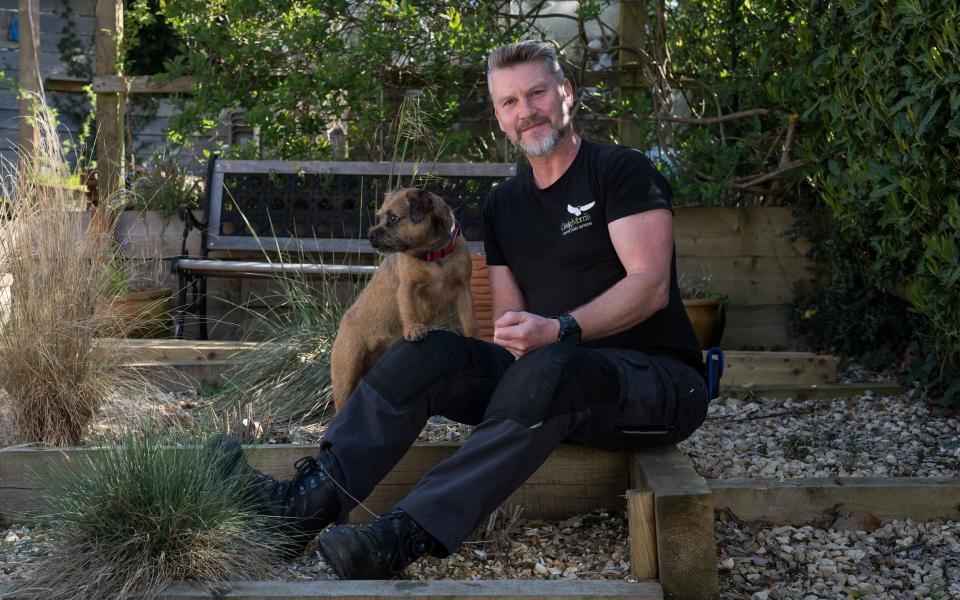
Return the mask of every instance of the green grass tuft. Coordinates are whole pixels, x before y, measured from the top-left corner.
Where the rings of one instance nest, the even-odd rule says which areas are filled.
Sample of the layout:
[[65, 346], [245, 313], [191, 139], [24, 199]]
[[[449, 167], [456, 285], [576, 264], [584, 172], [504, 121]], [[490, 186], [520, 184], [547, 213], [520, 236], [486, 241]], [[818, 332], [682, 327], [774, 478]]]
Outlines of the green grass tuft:
[[228, 580], [265, 578], [276, 572], [285, 539], [274, 521], [255, 513], [243, 496], [243, 481], [222, 476], [221, 459], [200, 439], [187, 439], [175, 444], [154, 435], [138, 436], [128, 435], [117, 443], [90, 451], [80, 463], [69, 469], [54, 469], [41, 476], [48, 513], [43, 519], [49, 523], [53, 549], [33, 566], [35, 577], [15, 592], [18, 598], [61, 600], [85, 598], [93, 600], [136, 597], [148, 600], [157, 597], [172, 581], [187, 580], [209, 585]]

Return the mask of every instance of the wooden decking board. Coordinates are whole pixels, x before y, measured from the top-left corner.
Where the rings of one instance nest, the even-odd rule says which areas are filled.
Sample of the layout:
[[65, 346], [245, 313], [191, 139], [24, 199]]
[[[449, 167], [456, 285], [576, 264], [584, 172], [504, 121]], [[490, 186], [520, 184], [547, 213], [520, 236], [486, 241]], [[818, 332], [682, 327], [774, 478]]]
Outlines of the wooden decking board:
[[365, 600], [395, 598], [417, 598], [421, 600], [483, 599], [518, 600], [540, 599], [545, 600], [588, 600], [593, 599], [616, 600], [658, 600], [664, 598], [660, 585], [652, 581], [628, 582], [613, 580], [594, 581], [578, 580], [499, 580], [464, 581], [439, 580], [435, 581], [320, 581], [308, 582], [259, 582], [239, 583], [219, 588], [222, 592], [213, 597], [208, 591], [183, 584], [172, 586], [158, 600], [196, 600], [214, 597], [226, 600], [318, 600], [328, 598], [343, 600]]
[[785, 399], [790, 398], [796, 400], [832, 400], [849, 397], [862, 396], [877, 398], [885, 396], [899, 395], [905, 393], [906, 389], [896, 383], [884, 382], [856, 382], [850, 383], [816, 384], [773, 384], [736, 386], [730, 385], [721, 385], [721, 392], [724, 397], [734, 397], [744, 399]]
[[812, 524], [830, 524], [837, 516], [851, 512], [870, 513], [882, 523], [897, 520], [923, 521], [944, 519], [960, 520], [960, 478], [882, 478], [808, 478], [791, 480], [751, 479], [717, 479], [708, 481], [717, 510], [728, 509], [739, 519], [793, 525]]
[[[726, 351], [726, 367], [721, 383], [725, 387], [736, 386], [807, 385], [830, 385], [836, 383], [838, 359], [834, 356], [813, 354], [808, 352], [776, 352], [734, 351]], [[242, 361], [244, 357], [267, 348], [270, 343], [185, 340], [129, 340], [99, 339], [96, 344], [119, 350], [130, 364], [160, 368], [165, 365], [188, 371], [200, 368], [203, 361], [211, 361], [210, 370], [227, 369], [234, 363]]]
[[[688, 457], [674, 446], [660, 447], [630, 454], [631, 489], [653, 491], [654, 503], [658, 572], [666, 597], [687, 598], [720, 598], [720, 591], [716, 561], [717, 557], [714, 530], [714, 511], [711, 493], [705, 481], [694, 469]], [[638, 512], [634, 510], [630, 518], [638, 518]]]
[[[601, 451], [584, 446], [563, 444], [557, 449], [538, 471], [508, 499], [507, 504], [524, 505], [523, 518], [557, 519], [598, 509], [623, 510], [625, 505], [624, 495], [628, 482], [627, 454]], [[50, 468], [69, 468], [86, 454], [98, 450], [86, 448], [42, 448], [14, 447], [0, 450], [0, 514], [7, 515], [27, 514], [39, 510], [36, 500], [41, 493], [34, 473], [41, 473]], [[427, 470], [457, 450], [457, 443], [426, 443], [414, 445], [364, 502], [375, 514], [386, 511], [407, 494]], [[250, 463], [255, 467], [277, 477], [288, 478], [293, 474], [293, 464], [301, 457], [315, 454], [320, 447], [309, 445], [266, 445], [249, 448]], [[350, 515], [355, 520], [366, 520], [370, 514], [359, 508]]]

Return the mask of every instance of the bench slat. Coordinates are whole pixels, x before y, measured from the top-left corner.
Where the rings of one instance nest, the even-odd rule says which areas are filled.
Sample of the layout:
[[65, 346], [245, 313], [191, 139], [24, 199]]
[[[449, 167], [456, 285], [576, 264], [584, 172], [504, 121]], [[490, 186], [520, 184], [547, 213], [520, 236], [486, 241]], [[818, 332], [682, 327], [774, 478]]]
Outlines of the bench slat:
[[289, 273], [301, 273], [305, 275], [373, 275], [378, 267], [370, 265], [352, 265], [309, 263], [272, 263], [252, 261], [223, 260], [209, 259], [180, 259], [177, 263], [177, 269], [195, 273], [202, 273], [210, 275], [222, 274], [237, 275], [275, 275]]
[[310, 173], [344, 175], [399, 176], [428, 175], [444, 177], [510, 177], [516, 174], [516, 165], [509, 163], [423, 163], [405, 162], [399, 163], [379, 162], [318, 161], [243, 160], [223, 159], [216, 162], [215, 173], [270, 173], [287, 174]]
[[[207, 250], [224, 250], [262, 252], [283, 252], [372, 254], [377, 253], [366, 239], [330, 238], [302, 238], [280, 237], [257, 238], [250, 236], [222, 237], [211, 234], [208, 238], [206, 246]], [[467, 241], [471, 252], [484, 252], [484, 247], [482, 241]]]

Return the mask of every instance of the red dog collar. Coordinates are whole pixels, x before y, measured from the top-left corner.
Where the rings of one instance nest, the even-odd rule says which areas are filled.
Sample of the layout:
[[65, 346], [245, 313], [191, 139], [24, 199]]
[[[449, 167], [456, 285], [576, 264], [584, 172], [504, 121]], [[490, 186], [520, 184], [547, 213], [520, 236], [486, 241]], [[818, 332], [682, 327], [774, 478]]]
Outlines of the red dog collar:
[[455, 223], [451, 236], [451, 240], [445, 247], [435, 250], [426, 251], [417, 255], [418, 258], [429, 262], [441, 259], [452, 253], [454, 248], [455, 243], [460, 233], [460, 229], [459, 225]]

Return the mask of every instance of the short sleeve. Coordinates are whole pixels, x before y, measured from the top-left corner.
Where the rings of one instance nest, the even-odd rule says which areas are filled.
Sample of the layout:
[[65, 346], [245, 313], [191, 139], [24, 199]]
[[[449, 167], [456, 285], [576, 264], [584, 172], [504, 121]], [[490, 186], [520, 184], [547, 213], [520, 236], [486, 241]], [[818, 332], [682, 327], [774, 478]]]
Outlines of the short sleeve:
[[497, 236], [496, 217], [496, 190], [491, 190], [482, 206], [481, 217], [484, 247], [486, 256], [486, 261], [488, 265], [508, 265], [502, 253]]
[[608, 223], [627, 216], [649, 210], [665, 208], [672, 211], [672, 191], [667, 181], [658, 171], [649, 158], [634, 148], [619, 147], [602, 165], [602, 184], [606, 201], [606, 219]]

